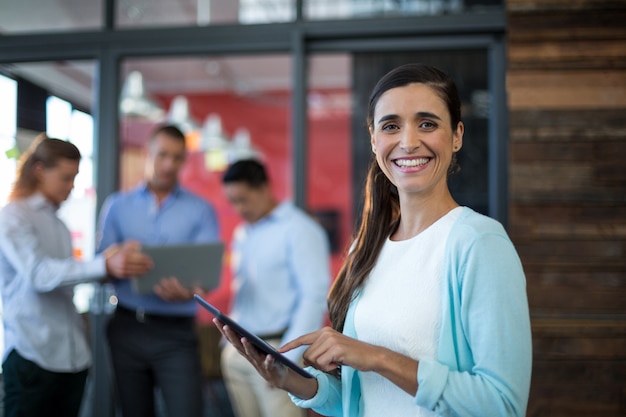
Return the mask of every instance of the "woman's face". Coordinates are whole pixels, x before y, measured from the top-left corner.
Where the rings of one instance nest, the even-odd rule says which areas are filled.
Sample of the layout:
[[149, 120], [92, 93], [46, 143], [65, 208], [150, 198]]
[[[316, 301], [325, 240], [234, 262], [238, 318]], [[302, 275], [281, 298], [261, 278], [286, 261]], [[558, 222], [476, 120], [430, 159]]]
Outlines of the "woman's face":
[[43, 194], [48, 200], [58, 206], [69, 197], [74, 185], [74, 181], [79, 169], [79, 161], [62, 158], [52, 167], [46, 168], [40, 163], [35, 166], [35, 171], [38, 183], [37, 190]]
[[463, 124], [459, 123], [456, 129], [452, 131], [449, 112], [445, 103], [430, 86], [419, 83], [413, 83], [405, 86], [391, 89], [382, 94], [375, 106], [373, 121], [370, 127], [371, 144], [380, 168], [401, 193], [430, 193], [447, 188], [447, 175], [453, 152], [458, 151], [462, 145]]

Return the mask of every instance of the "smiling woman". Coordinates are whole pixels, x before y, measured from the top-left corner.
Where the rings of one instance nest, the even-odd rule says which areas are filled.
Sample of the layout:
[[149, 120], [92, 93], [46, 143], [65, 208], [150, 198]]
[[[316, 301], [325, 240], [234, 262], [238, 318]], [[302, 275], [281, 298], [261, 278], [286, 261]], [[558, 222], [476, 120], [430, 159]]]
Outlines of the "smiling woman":
[[296, 405], [314, 410], [322, 415], [348, 417], [389, 415], [398, 416], [525, 416], [528, 399], [532, 358], [530, 321], [523, 268], [514, 246], [500, 223], [455, 202], [446, 183], [454, 152], [461, 147], [464, 130], [460, 102], [455, 84], [449, 76], [436, 68], [421, 64], [406, 64], [392, 70], [377, 83], [370, 98], [367, 118], [376, 159], [372, 161], [367, 181], [362, 221], [345, 262], [328, 295], [329, 315], [332, 326], [298, 337], [282, 346], [280, 352], [306, 347], [303, 357], [314, 380], [287, 371], [269, 356], [262, 355], [221, 322], [216, 323], [224, 335], [270, 384], [288, 391]]

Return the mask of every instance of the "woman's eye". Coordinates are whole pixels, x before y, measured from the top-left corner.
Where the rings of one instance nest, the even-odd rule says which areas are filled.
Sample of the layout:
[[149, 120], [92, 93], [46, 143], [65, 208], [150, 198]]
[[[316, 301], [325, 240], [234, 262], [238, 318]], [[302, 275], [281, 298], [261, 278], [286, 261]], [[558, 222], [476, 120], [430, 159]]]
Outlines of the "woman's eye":
[[390, 124], [392, 123], [385, 125], [382, 127], [382, 131], [387, 131], [385, 132], [394, 131], [398, 129], [398, 126], [395, 124]]
[[437, 127], [438, 126], [434, 123], [429, 121], [424, 121], [420, 123], [420, 128], [427, 130], [431, 130]]

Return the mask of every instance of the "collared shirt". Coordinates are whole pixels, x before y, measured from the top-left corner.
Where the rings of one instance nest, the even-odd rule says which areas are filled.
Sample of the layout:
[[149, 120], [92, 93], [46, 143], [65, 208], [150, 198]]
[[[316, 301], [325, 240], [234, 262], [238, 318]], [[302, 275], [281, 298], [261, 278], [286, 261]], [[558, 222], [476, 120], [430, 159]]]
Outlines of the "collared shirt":
[[[147, 184], [143, 184], [128, 192], [116, 193], [109, 196], [103, 205], [99, 226], [99, 234], [98, 251], [102, 251], [114, 243], [121, 243], [129, 239], [137, 241], [144, 245], [155, 246], [213, 242], [219, 240], [219, 230], [217, 218], [214, 208], [205, 200], [178, 186], [159, 204], [154, 194], [148, 189]], [[178, 316], [194, 316], [198, 306], [194, 301], [176, 302], [168, 302], [153, 294], [144, 295], [134, 292], [130, 280], [123, 279], [114, 281], [119, 304], [133, 310], [142, 309], [145, 313]]]
[[[286, 330], [282, 341], [286, 342], [302, 335], [319, 329], [323, 323], [326, 311], [326, 298], [330, 283], [329, 242], [324, 230], [316, 221], [289, 202], [283, 202], [267, 216], [253, 224], [243, 223], [236, 229], [232, 245], [233, 279], [233, 303], [231, 314], [235, 320], [257, 335], [272, 334]], [[303, 348], [286, 353], [293, 360], [299, 360]]]
[[34, 362], [44, 369], [57, 372], [74, 372], [86, 369], [91, 363], [91, 356], [84, 331], [82, 320], [73, 303], [73, 285], [103, 278], [106, 273], [104, 256], [96, 256], [92, 261], [80, 262], [73, 259], [70, 234], [68, 228], [56, 215], [57, 207], [48, 201], [39, 193], [29, 197], [8, 203], [0, 212], [0, 278], [2, 285], [3, 315], [5, 342], [3, 361], [14, 348], [25, 358]]

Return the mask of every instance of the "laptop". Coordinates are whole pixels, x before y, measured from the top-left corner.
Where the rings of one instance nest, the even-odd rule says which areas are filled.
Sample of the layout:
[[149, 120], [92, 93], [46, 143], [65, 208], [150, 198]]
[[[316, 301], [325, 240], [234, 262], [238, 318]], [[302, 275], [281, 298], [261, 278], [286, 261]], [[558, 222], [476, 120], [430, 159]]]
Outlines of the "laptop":
[[168, 246], [143, 246], [141, 251], [152, 258], [154, 266], [150, 271], [143, 275], [131, 280], [134, 291], [143, 294], [153, 293], [153, 288], [165, 277], [176, 277], [184, 287], [191, 289], [196, 286], [209, 290], [217, 288], [220, 282], [223, 261], [224, 247], [224, 242], [216, 242], [212, 243], [174, 245]]

